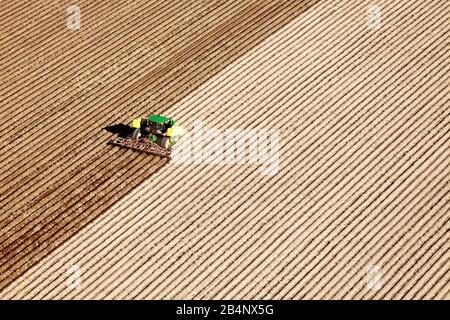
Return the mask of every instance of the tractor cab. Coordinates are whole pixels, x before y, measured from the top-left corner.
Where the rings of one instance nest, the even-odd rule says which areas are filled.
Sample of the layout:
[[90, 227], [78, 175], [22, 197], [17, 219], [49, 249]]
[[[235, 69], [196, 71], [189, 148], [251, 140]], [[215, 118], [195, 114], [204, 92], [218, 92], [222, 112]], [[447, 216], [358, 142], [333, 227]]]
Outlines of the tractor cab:
[[175, 126], [176, 125], [176, 121], [170, 118], [159, 115], [149, 115], [147, 119], [147, 124], [150, 129], [150, 131], [158, 131], [158, 133], [163, 134], [167, 133], [168, 129]]

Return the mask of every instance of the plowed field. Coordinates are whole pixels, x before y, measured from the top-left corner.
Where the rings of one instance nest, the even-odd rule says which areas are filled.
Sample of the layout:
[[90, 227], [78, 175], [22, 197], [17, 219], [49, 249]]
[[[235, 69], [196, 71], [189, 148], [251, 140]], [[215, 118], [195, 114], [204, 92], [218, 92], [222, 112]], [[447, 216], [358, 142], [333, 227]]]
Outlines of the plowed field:
[[[450, 138], [449, 98], [449, 4], [444, 0], [313, 1], [251, 0], [235, 1], [76, 1], [81, 10], [81, 29], [67, 29], [65, 1], [7, 1], [0, 10], [0, 94], [0, 131], [2, 136], [0, 158], [0, 298], [169, 298], [296, 299], [302, 298], [415, 299], [448, 299]], [[200, 120], [205, 130], [216, 130], [221, 138], [228, 129], [275, 130], [279, 135], [279, 161], [275, 175], [264, 175], [261, 164], [219, 162], [220, 154], [211, 154], [218, 162], [167, 160], [105, 145], [114, 136], [103, 129], [109, 125], [128, 122], [137, 116], [155, 113], [169, 115], [190, 131]], [[382, 20], [379, 29], [368, 28], [368, 6], [377, 4]], [[68, 270], [74, 266], [80, 270], [81, 285], [75, 289], [67, 285]], [[178, 150], [190, 149], [191, 135], [180, 140]], [[208, 153], [214, 143], [205, 140], [197, 151]], [[368, 277], [375, 271], [379, 286], [373, 287]]]

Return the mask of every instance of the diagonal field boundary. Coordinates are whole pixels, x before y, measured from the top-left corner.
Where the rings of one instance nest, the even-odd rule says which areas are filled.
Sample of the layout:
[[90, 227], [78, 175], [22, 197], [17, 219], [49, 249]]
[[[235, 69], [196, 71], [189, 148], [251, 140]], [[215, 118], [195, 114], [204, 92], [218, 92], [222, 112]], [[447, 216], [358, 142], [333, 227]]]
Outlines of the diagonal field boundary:
[[[60, 15], [55, 15], [52, 7], [13, 3], [3, 7], [1, 12], [6, 18], [1, 23], [15, 25], [7, 30], [12, 35], [3, 38], [1, 55], [5, 57], [5, 75], [7, 80], [1, 86], [2, 98], [0, 104], [1, 121], [0, 128], [4, 136], [1, 154], [0, 221], [0, 291], [22, 274], [103, 213], [126, 194], [156, 173], [167, 161], [104, 145], [111, 136], [102, 130], [107, 125], [149, 113], [161, 113], [269, 36], [313, 6], [317, 1], [218, 1], [204, 8], [203, 1], [193, 2], [179, 1], [176, 6], [162, 1], [142, 2], [132, 10], [120, 9], [117, 18], [109, 24], [88, 22], [102, 19], [111, 8], [98, 2], [80, 1], [81, 8], [86, 8], [85, 31], [81, 27], [79, 35], [71, 31], [69, 36]], [[17, 16], [31, 15], [37, 11], [41, 13], [42, 23], [28, 33], [29, 39], [21, 33], [22, 26], [13, 24]], [[130, 70], [117, 68], [113, 63], [117, 52], [137, 52], [124, 60], [134, 66]], [[16, 71], [32, 52], [40, 52], [39, 63], [32, 64], [26, 71]], [[24, 118], [35, 119], [33, 127], [26, 131], [10, 124]], [[11, 48], [18, 46], [12, 34], [25, 38], [15, 55]], [[201, 14], [192, 21], [188, 18], [202, 8]], [[152, 52], [151, 58], [138, 50], [146, 45], [145, 52]], [[182, 30], [174, 28], [188, 21]], [[113, 70], [109, 75], [102, 74], [102, 70]], [[135, 35], [141, 43], [132, 42]], [[147, 14], [136, 15], [136, 10]], [[56, 1], [57, 8], [63, 8]]]
[[[448, 214], [450, 207], [448, 165], [450, 135], [448, 83], [448, 50], [445, 36], [448, 31], [448, 5], [446, 1], [377, 0], [383, 14], [383, 27], [379, 30], [367, 30], [365, 13], [370, 2], [332, 0], [318, 4], [205, 82], [197, 89], [170, 107], [169, 112], [188, 128], [199, 118], [206, 128], [275, 128], [281, 131], [279, 173], [271, 177], [261, 175], [256, 166], [200, 165], [169, 163], [117, 202], [91, 224], [65, 242], [0, 293], [0, 298], [67, 299], [171, 299], [175, 298], [272, 299], [445, 299], [448, 295]], [[67, 285], [69, 267], [76, 265], [81, 272], [82, 284], [76, 290]], [[374, 283], [367, 277], [379, 273], [379, 287]], [[189, 140], [181, 139], [180, 148]]]

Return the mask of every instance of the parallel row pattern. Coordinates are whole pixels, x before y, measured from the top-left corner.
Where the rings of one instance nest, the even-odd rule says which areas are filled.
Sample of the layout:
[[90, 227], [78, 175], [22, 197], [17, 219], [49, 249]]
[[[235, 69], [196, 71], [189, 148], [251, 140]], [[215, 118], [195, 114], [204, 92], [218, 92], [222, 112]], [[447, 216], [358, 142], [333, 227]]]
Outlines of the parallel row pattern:
[[[130, 120], [137, 115], [163, 113], [166, 109], [230, 63], [313, 5], [317, 1], [186, 1], [182, 0], [175, 3], [160, 0], [104, 3], [96, 1], [82, 1], [78, 4], [82, 10], [82, 28], [78, 31], [68, 31], [65, 26], [65, 17], [59, 14], [66, 9], [61, 2], [45, 2], [42, 6], [19, 3], [12, 3], [2, 8], [6, 25], [18, 16], [31, 19], [38, 17], [36, 24], [6, 28], [1, 54], [4, 62], [4, 81], [1, 86], [0, 131], [2, 135], [0, 203], [2, 210], [0, 225], [0, 291], [14, 279], [100, 215], [124, 195], [161, 169], [168, 161], [106, 146], [111, 135], [102, 130], [107, 125]], [[36, 60], [29, 62], [30, 55], [36, 56]]]
[[[377, 5], [382, 9], [383, 25], [380, 30], [367, 30], [366, 10], [370, 2], [332, 0], [318, 3], [306, 11], [304, 2], [249, 4], [247, 9], [235, 8], [243, 18], [255, 15], [248, 28], [258, 30], [263, 8], [278, 13], [260, 29], [273, 32], [267, 39], [257, 32], [254, 38], [248, 38], [244, 28], [234, 20], [222, 44], [231, 50], [236, 45], [241, 58], [233, 62], [227, 57], [220, 66], [214, 64], [222, 57], [209, 47], [197, 64], [211, 66], [209, 79], [187, 95], [182, 94], [182, 84], [192, 85], [182, 66], [167, 78], [178, 83], [176, 87], [167, 87], [177, 99], [169, 100], [168, 95], [156, 96], [151, 89], [145, 99], [158, 103], [175, 102], [166, 110], [191, 130], [194, 121], [201, 119], [205, 128], [232, 128], [279, 129], [282, 137], [280, 169], [274, 177], [264, 176], [256, 165], [189, 165], [170, 162], [151, 175], [96, 220], [26, 272], [1, 294], [2, 298], [253, 298], [261, 299], [338, 298], [430, 298], [439, 299], [448, 298], [448, 276], [450, 191], [449, 184], [450, 132], [448, 81], [448, 5], [446, 1], [378, 0]], [[82, 288], [73, 290], [67, 286], [67, 269], [74, 264], [81, 268]], [[381, 288], [374, 290], [367, 287], [367, 269], [374, 266], [381, 269]], [[140, 87], [164, 74], [150, 70], [151, 77], [144, 77], [126, 93], [132, 99]], [[17, 231], [8, 243], [26, 251], [32, 242], [20, 241], [22, 234]], [[141, 175], [149, 167], [142, 158], [132, 164]], [[141, 110], [138, 103], [124, 107], [124, 112]], [[176, 69], [179, 60], [169, 60], [166, 71]], [[198, 44], [189, 48], [179, 59], [199, 50]], [[252, 39], [252, 50], [245, 50], [247, 43], [243, 39]], [[24, 219], [18, 214], [11, 221], [16, 224]], [[181, 148], [190, 146], [186, 138], [179, 143]], [[94, 164], [102, 165], [111, 152]], [[122, 165], [125, 158], [114, 158]], [[204, 151], [211, 147], [205, 142]]]

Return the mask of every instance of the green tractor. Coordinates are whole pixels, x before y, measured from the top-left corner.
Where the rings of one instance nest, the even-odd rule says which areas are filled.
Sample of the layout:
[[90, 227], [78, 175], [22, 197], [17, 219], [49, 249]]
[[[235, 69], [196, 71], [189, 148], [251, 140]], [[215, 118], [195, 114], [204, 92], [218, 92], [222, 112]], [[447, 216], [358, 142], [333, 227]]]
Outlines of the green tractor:
[[144, 118], [136, 118], [131, 122], [130, 133], [126, 138], [122, 137], [118, 137], [110, 142], [110, 144], [122, 147], [130, 148], [139, 151], [170, 158], [171, 148], [179, 139], [184, 133], [183, 128], [177, 125], [175, 120], [161, 115], [154, 114]]
[[183, 129], [176, 125], [176, 121], [170, 118], [159, 115], [151, 115], [146, 118], [137, 118], [132, 121], [131, 126], [133, 130], [131, 134], [131, 139], [136, 140], [142, 139], [144, 143], [150, 141], [166, 149], [168, 149], [175, 144], [183, 133]]

